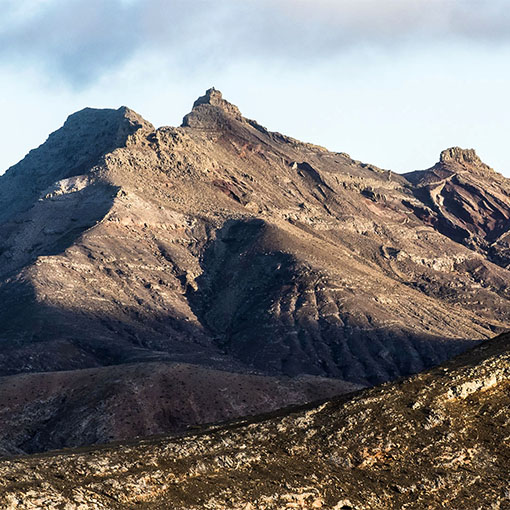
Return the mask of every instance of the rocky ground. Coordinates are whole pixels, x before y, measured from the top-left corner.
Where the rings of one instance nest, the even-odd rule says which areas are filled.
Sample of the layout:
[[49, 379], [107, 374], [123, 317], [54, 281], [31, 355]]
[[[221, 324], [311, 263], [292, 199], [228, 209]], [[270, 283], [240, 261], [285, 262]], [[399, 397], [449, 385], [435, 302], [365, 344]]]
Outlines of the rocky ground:
[[226, 510], [313, 509], [357, 510], [388, 509], [454, 509], [473, 510], [510, 508], [509, 472], [510, 458], [510, 335], [503, 335], [480, 346], [439, 367], [413, 377], [312, 406], [270, 416], [209, 428], [193, 435], [148, 440], [135, 443], [18, 458], [0, 463], [0, 506], [7, 509], [59, 508], [71, 509], [222, 509]]
[[[4, 452], [28, 452], [179, 430], [196, 416], [198, 422], [233, 418], [233, 387], [238, 414], [272, 410], [276, 406], [330, 396], [333, 385], [339, 391], [377, 384], [429, 368], [510, 327], [510, 277], [507, 242], [510, 195], [509, 181], [482, 163], [473, 151], [453, 148], [443, 152], [434, 168], [402, 176], [264, 129], [212, 89], [198, 100], [179, 128], [156, 128], [125, 106], [117, 110], [86, 109], [75, 114], [41, 146], [0, 177], [0, 394], [3, 415], [13, 417], [0, 440]], [[125, 418], [134, 425], [112, 429], [117, 410], [134, 402], [125, 376], [112, 396], [109, 376], [116, 379], [124, 366], [145, 406], [158, 409], [145, 420]], [[217, 408], [209, 413], [180, 415], [180, 404], [162, 404], [170, 390], [173, 402], [183, 402], [207, 388]], [[276, 398], [265, 401], [262, 393], [245, 383], [252, 377], [268, 377], [268, 385], [280, 380]], [[174, 366], [189, 366], [193, 385], [180, 385]], [[287, 385], [285, 378], [308, 376], [306, 389]], [[145, 379], [156, 363], [155, 391], [147, 390]], [[57, 423], [66, 434], [48, 433], [50, 423]], [[90, 407], [79, 406], [81, 393], [88, 395]], [[93, 403], [106, 399], [110, 410]], [[324, 384], [325, 376], [338, 382]]]

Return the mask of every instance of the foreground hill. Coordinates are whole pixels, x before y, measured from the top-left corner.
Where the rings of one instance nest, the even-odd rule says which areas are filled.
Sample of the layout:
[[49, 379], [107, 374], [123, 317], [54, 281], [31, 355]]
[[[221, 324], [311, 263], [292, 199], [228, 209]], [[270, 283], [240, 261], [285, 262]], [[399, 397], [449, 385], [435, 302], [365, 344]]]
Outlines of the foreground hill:
[[[31, 452], [90, 443], [180, 429], [187, 420], [158, 396], [172, 390], [180, 403], [205, 387], [219, 408], [203, 415], [199, 422], [234, 418], [229, 400], [221, 397], [226, 388], [239, 387], [237, 416], [331, 395], [332, 385], [324, 384], [323, 377], [338, 379], [337, 392], [380, 383], [429, 368], [510, 327], [510, 277], [507, 242], [510, 195], [510, 182], [482, 163], [473, 152], [455, 148], [444, 151], [434, 168], [401, 176], [268, 130], [243, 116], [213, 88], [197, 100], [179, 128], [156, 128], [125, 106], [117, 110], [86, 109], [75, 114], [41, 146], [0, 177], [0, 386], [3, 411], [22, 426], [9, 428], [0, 439], [4, 452]], [[144, 388], [153, 363], [168, 374], [155, 383], [162, 391], [140, 391], [139, 409], [157, 408], [145, 422], [125, 417], [126, 385], [110, 386], [123, 365], [133, 388]], [[253, 376], [282, 381], [277, 400], [255, 397], [246, 381]], [[282, 378], [305, 376], [315, 389], [296, 393]], [[183, 385], [175, 377], [175, 365], [192, 366], [193, 384]], [[49, 423], [58, 423], [63, 431], [81, 430], [81, 434], [46, 434]], [[112, 423], [134, 422], [112, 434]], [[80, 406], [80, 394], [90, 395], [89, 406]], [[93, 402], [108, 398], [108, 409]]]
[[336, 379], [305, 376], [290, 378], [228, 372], [188, 364], [164, 362], [148, 362], [70, 371], [24, 374], [0, 378], [0, 456], [35, 452], [157, 434], [181, 431], [198, 424], [208, 424], [279, 409], [291, 405], [339, 395], [356, 390], [359, 386]]
[[116, 445], [94, 450], [72, 451], [0, 462], [0, 507], [8, 509], [49, 508], [117, 508], [262, 510], [295, 508], [348, 510], [391, 509], [510, 509], [509, 479], [510, 447], [510, 335], [502, 335], [435, 369], [402, 381], [363, 391], [350, 398], [346, 397], [257, 421], [243, 421], [210, 429], [195, 435]]

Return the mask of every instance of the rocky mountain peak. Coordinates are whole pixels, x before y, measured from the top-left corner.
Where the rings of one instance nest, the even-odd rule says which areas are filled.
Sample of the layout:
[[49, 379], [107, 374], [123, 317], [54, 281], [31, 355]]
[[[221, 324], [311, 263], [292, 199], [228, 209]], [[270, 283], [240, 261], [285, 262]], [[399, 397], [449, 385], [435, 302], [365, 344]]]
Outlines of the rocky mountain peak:
[[510, 224], [510, 208], [508, 204], [510, 193], [510, 181], [484, 163], [473, 149], [463, 149], [459, 147], [452, 147], [441, 152], [439, 162], [429, 169], [405, 174], [406, 178], [416, 186], [414, 192], [416, 197], [424, 202], [430, 210], [418, 212], [418, 216], [433, 225], [437, 230], [451, 239], [476, 251], [487, 254], [491, 262], [495, 262], [503, 267], [510, 268], [510, 252], [508, 248], [507, 237]]
[[193, 109], [194, 109], [202, 105], [209, 105], [220, 108], [227, 113], [236, 116], [241, 116], [241, 113], [238, 107], [230, 103], [224, 99], [222, 93], [218, 90], [213, 87], [206, 91], [205, 95], [200, 97], [194, 102]]
[[140, 115], [126, 106], [122, 106], [117, 109], [100, 109], [87, 107], [69, 116], [61, 129], [51, 136], [57, 135], [70, 137], [87, 135], [92, 134], [107, 134], [109, 138], [116, 139], [115, 143], [121, 145], [125, 142], [125, 138], [141, 128], [153, 130], [155, 128]]
[[43, 190], [57, 181], [86, 173], [98, 163], [102, 156], [116, 149], [128, 145], [138, 132], [145, 132], [155, 130], [152, 125], [131, 109], [123, 106], [117, 109], [107, 109], [85, 108], [69, 116], [61, 128], [49, 135], [48, 139], [39, 147], [33, 150], [20, 162], [7, 170], [3, 184], [0, 188], [0, 218], [17, 215], [23, 209], [29, 208]]
[[465, 166], [474, 166], [479, 167], [486, 166], [479, 157], [476, 153], [474, 149], [463, 149], [459, 147], [452, 147], [442, 151], [440, 155], [440, 164], [459, 164]]
[[122, 115], [125, 120], [136, 126], [138, 126], [152, 130], [154, 129], [154, 126], [135, 111], [126, 106], [121, 106], [117, 111]]
[[193, 106], [194, 108], [202, 104], [210, 104], [214, 106], [218, 106], [224, 101], [222, 93], [218, 90], [213, 87], [206, 91], [205, 95], [200, 97], [195, 101]]
[[182, 125], [185, 127], [195, 127], [217, 121], [219, 117], [224, 117], [224, 113], [229, 117], [241, 120], [242, 115], [238, 107], [225, 100], [221, 92], [213, 87], [206, 91], [205, 95], [200, 97], [194, 102], [192, 112], [185, 116]]

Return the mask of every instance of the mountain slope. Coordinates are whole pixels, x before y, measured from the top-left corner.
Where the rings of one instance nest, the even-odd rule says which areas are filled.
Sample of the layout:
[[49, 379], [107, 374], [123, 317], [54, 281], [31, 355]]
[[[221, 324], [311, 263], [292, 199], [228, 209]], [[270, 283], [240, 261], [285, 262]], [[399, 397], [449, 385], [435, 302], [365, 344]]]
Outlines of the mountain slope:
[[444, 151], [441, 155], [439, 163], [429, 170], [410, 173], [405, 176], [416, 185], [415, 194], [420, 197], [429, 209], [417, 212], [428, 222], [435, 225], [437, 229], [449, 237], [467, 246], [488, 256], [490, 260], [504, 267], [508, 267], [510, 263], [508, 236], [510, 221], [510, 187], [508, 180], [483, 163], [473, 150], [464, 150], [457, 147]]
[[[508, 329], [510, 322], [510, 274], [502, 258], [493, 257], [489, 242], [505, 246], [508, 180], [482, 166], [469, 151], [460, 151], [463, 178], [485, 195], [490, 221], [485, 230], [478, 216], [473, 216], [473, 243], [452, 235], [442, 226], [448, 222], [468, 229], [466, 215], [445, 200], [443, 209], [434, 209], [425, 190], [431, 180], [420, 174], [401, 176], [274, 132], [245, 117], [213, 88], [198, 100], [179, 128], [155, 128], [129, 109], [85, 110], [74, 115], [40, 147], [0, 177], [0, 375], [8, 378], [23, 373], [68, 371], [144, 363], [186, 363], [197, 367], [197, 374], [216, 369], [235, 374], [277, 377], [307, 375], [317, 377], [317, 388], [323, 388], [322, 376], [365, 386], [411, 374], [444, 361], [480, 341]], [[93, 419], [83, 437], [105, 439]], [[8, 447], [22, 449], [24, 433]], [[439, 166], [449, 166], [442, 155]], [[164, 430], [172, 431], [171, 419]]]
[[291, 405], [354, 391], [358, 386], [334, 379], [312, 377], [280, 378], [215, 370], [195, 365], [158, 362], [148, 362], [71, 371], [24, 374], [0, 378], [0, 456], [37, 452], [46, 450], [108, 442], [128, 438], [183, 431], [192, 426], [217, 422], [279, 409]]
[[0, 503], [5, 509], [65, 506], [70, 509], [93, 503], [96, 508], [119, 508], [231, 509], [329, 508], [337, 510], [344, 509], [462, 508], [467, 510], [485, 508], [510, 509], [508, 486], [510, 393], [510, 335], [505, 335], [490, 341], [438, 368], [402, 381], [363, 391], [352, 398], [343, 398], [258, 421], [245, 421], [209, 429], [197, 435], [117, 445], [96, 450], [63, 452], [51, 455], [30, 457], [0, 463]]

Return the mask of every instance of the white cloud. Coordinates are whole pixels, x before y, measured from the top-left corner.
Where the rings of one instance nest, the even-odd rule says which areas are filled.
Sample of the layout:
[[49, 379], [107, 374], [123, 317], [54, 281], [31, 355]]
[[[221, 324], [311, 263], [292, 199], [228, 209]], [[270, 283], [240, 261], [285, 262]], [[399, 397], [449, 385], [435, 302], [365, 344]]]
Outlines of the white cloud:
[[446, 43], [459, 39], [492, 44], [508, 43], [510, 39], [510, 18], [503, 0], [217, 0], [10, 0], [5, 0], [0, 25], [0, 60], [41, 66], [46, 72], [82, 88], [130, 60], [141, 51], [158, 56], [162, 65], [173, 65], [180, 71], [208, 65], [215, 67], [253, 59], [317, 61], [360, 47], [374, 47], [392, 51], [417, 45]]

